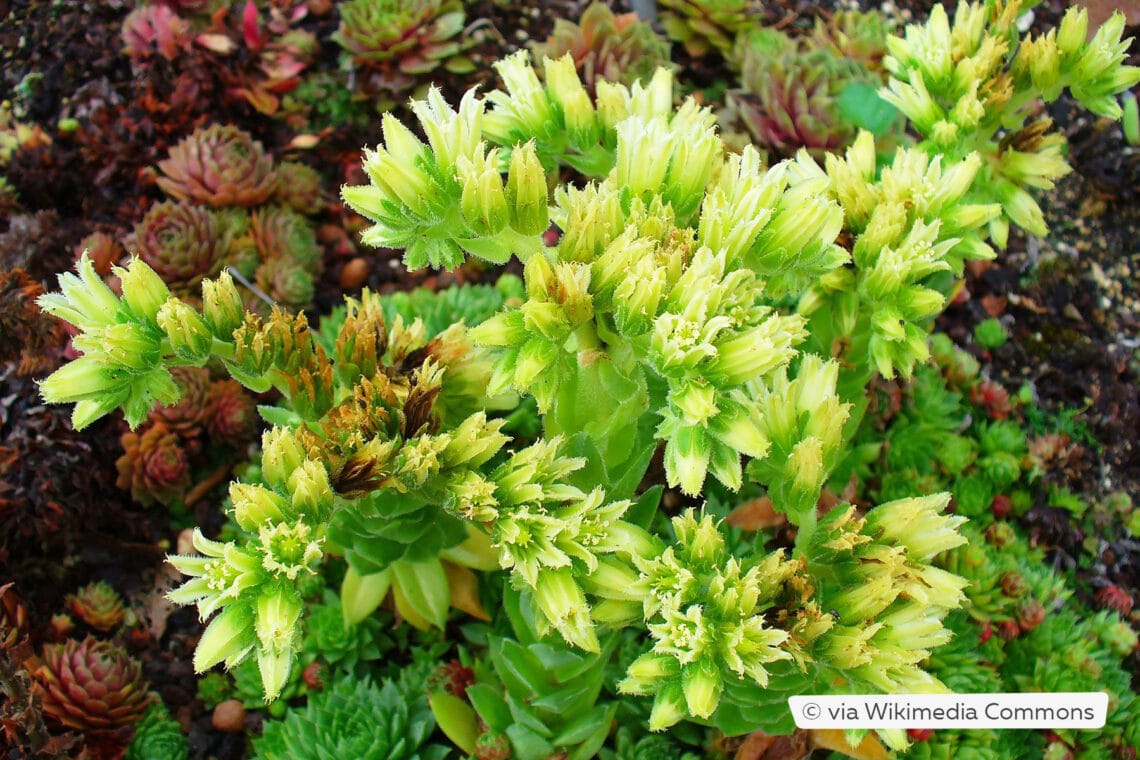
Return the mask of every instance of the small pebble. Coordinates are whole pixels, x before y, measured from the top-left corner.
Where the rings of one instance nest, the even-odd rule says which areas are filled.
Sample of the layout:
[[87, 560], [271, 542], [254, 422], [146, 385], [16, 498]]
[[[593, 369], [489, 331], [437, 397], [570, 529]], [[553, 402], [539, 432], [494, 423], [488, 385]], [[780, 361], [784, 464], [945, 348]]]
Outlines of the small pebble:
[[343, 290], [354, 290], [360, 288], [367, 280], [370, 270], [369, 262], [364, 257], [356, 257], [346, 263], [341, 272], [340, 279], [340, 285]]
[[235, 733], [243, 731], [245, 726], [246, 710], [239, 700], [232, 699], [221, 702], [215, 707], [212, 717], [212, 725], [219, 731], [230, 733]]
[[193, 529], [182, 529], [178, 536], [177, 543], [177, 554], [182, 555], [196, 554], [197, 552], [193, 544], [193, 539], [194, 533]]

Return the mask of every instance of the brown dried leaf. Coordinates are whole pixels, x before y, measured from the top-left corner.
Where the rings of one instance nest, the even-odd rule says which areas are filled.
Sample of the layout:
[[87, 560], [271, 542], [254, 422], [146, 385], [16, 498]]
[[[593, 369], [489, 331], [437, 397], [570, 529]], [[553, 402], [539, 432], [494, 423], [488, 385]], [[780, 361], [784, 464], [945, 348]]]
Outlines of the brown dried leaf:
[[836, 729], [811, 729], [811, 733], [813, 747], [835, 751], [857, 760], [890, 760], [890, 755], [873, 733], [868, 733], [857, 748], [853, 748], [848, 745], [843, 731]]
[[775, 511], [770, 498], [765, 496], [750, 500], [740, 505], [729, 514], [726, 521], [731, 526], [748, 531], [757, 531], [773, 527], [781, 526], [787, 522], [786, 516]]

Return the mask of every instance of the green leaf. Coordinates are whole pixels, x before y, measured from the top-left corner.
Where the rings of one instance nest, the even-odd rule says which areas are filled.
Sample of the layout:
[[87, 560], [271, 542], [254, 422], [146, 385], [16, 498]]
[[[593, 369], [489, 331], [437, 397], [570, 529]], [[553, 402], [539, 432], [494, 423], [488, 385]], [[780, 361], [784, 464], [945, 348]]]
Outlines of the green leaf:
[[271, 425], [289, 428], [295, 427], [303, 422], [301, 416], [291, 410], [276, 406], [268, 405], [258, 405], [257, 409], [261, 417]]
[[657, 511], [664, 489], [664, 485], [655, 485], [641, 494], [625, 514], [624, 519], [628, 522], [644, 529], [648, 529]]
[[557, 746], [564, 747], [579, 745], [569, 756], [568, 760], [578, 758], [585, 760], [596, 756], [599, 749], [608, 735], [619, 704], [615, 702], [607, 706], [599, 706], [585, 715], [569, 724], [553, 741]]
[[450, 588], [446, 574], [439, 559], [422, 562], [412, 562], [400, 561], [393, 563], [392, 568], [395, 575], [395, 579], [409, 604], [426, 619], [441, 629], [446, 625], [447, 615], [450, 604]]
[[488, 684], [478, 683], [467, 687], [466, 694], [468, 699], [481, 719], [494, 731], [500, 733], [504, 732], [514, 723], [507, 703], [493, 686]]
[[516, 725], [523, 726], [543, 737], [553, 737], [553, 731], [530, 709], [529, 705], [519, 701], [513, 695], [507, 694], [507, 702]]
[[350, 567], [347, 571], [341, 587], [341, 604], [345, 622], [350, 625], [354, 625], [362, 621], [378, 608], [388, 593], [391, 583], [391, 571], [387, 570], [371, 575], [362, 575]]
[[895, 107], [880, 97], [875, 87], [861, 82], [852, 82], [846, 86], [840, 95], [837, 102], [841, 117], [850, 124], [869, 131], [878, 137], [884, 136], [898, 119], [899, 113]]
[[522, 726], [512, 724], [505, 732], [511, 741], [514, 752], [515, 760], [544, 760], [554, 754], [555, 748], [552, 744], [534, 732]]
[[440, 692], [429, 695], [428, 702], [437, 723], [446, 736], [462, 751], [469, 754], [475, 754], [479, 729], [476, 713], [467, 702], [449, 693]]

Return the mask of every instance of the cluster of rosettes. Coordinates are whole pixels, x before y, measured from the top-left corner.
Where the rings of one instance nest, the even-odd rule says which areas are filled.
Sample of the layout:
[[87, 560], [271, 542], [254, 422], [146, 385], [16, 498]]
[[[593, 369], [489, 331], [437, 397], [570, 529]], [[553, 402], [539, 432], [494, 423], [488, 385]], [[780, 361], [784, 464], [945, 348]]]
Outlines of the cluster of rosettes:
[[764, 614], [783, 603], [788, 580], [803, 569], [800, 562], [787, 560], [779, 550], [756, 562], [743, 564], [728, 554], [723, 537], [711, 516], [698, 517], [690, 510], [672, 520], [678, 548], [669, 547], [653, 558], [635, 558], [641, 576], [634, 588], [641, 600], [654, 647], [630, 665], [627, 678], [618, 685], [622, 693], [654, 695], [654, 703], [648, 726], [655, 731], [669, 727], [689, 715], [708, 719], [718, 707], [726, 680], [743, 680], [763, 686], [768, 685], [770, 664], [794, 657], [788, 650], [789, 633]]
[[198, 129], [171, 149], [170, 156], [157, 165], [162, 173], [156, 183], [173, 199], [153, 206], [135, 228], [126, 245], [155, 270], [179, 296], [191, 297], [205, 278], [215, 276], [223, 267], [232, 266], [284, 307], [304, 308], [312, 299], [315, 279], [321, 270], [321, 254], [312, 224], [305, 216], [318, 212], [321, 206], [319, 175], [305, 164], [286, 162], [276, 165], [259, 142], [237, 127], [217, 125]]
[[669, 65], [669, 47], [667, 41], [659, 36], [648, 23], [639, 20], [635, 13], [616, 14], [603, 2], [593, 2], [582, 13], [579, 24], [563, 19], [555, 19], [554, 30], [545, 43], [535, 44], [532, 48], [537, 58], [557, 60], [570, 53], [588, 93], [596, 92], [596, 82], [601, 79], [629, 86], [638, 81], [649, 81], [658, 67]]
[[1005, 4], [960, 2], [952, 26], [943, 7], [934, 8], [926, 24], [908, 26], [904, 37], [888, 38], [889, 55], [884, 62], [893, 77], [881, 95], [904, 113], [933, 150], [956, 160], [975, 150], [986, 160], [973, 189], [976, 197], [1001, 203], [1003, 214], [991, 223], [991, 235], [998, 245], [1004, 248], [1010, 220], [1034, 235], [1047, 234], [1042, 212], [1025, 187], [1051, 189], [1053, 181], [1071, 170], [1063, 156], [1064, 137], [1050, 132], [1051, 121], [1047, 118], [1027, 123], [1039, 98], [1051, 103], [1066, 89], [1093, 113], [1116, 119], [1122, 112], [1116, 96], [1140, 82], [1140, 67], [1124, 66], [1129, 40], [1121, 40], [1126, 18], [1117, 12], [1089, 39], [1087, 11], [1078, 7], [1069, 8], [1059, 28], [1039, 37], [1018, 38], [1017, 20], [1026, 4], [1016, 0]]
[[238, 449], [252, 442], [256, 435], [258, 424], [254, 399], [234, 380], [211, 380], [209, 369], [193, 367], [174, 367], [171, 371], [180, 392], [180, 400], [174, 406], [153, 408], [144, 427], [123, 434], [121, 438], [124, 454], [117, 462], [119, 487], [130, 491], [137, 502], [148, 504], [155, 501], [166, 504], [185, 496], [198, 455], [203, 453], [203, 437], [213, 444]]
[[858, 517], [854, 507], [837, 507], [822, 519], [805, 542], [807, 572], [814, 582], [814, 601], [834, 618], [834, 624], [806, 648], [814, 660], [824, 669], [821, 674], [829, 683], [828, 668], [855, 686], [885, 693], [944, 691], [944, 687], [918, 666], [933, 649], [947, 642], [951, 635], [941, 622], [948, 612], [963, 605], [965, 580], [932, 564], [935, 556], [967, 542], [959, 530], [965, 518], [942, 514], [949, 502], [949, 493], [891, 501], [870, 510], [865, 517]]
[[250, 536], [249, 540], [221, 542], [209, 540], [196, 528], [192, 544], [201, 555], [170, 556], [169, 562], [190, 579], [167, 596], [175, 603], [197, 605], [202, 620], [218, 613], [206, 628], [195, 651], [194, 664], [199, 673], [222, 661], [229, 669], [255, 651], [266, 699], [275, 699], [287, 681], [300, 640], [300, 618], [304, 603], [295, 583], [304, 575], [315, 573], [323, 557], [324, 527], [332, 513], [334, 497], [327, 470], [318, 462], [306, 459], [296, 442], [266, 436], [262, 461], [263, 484], [233, 483], [230, 488], [233, 518]]
[[800, 300], [799, 313], [811, 316], [813, 336], [821, 350], [840, 335], [853, 335], [849, 350], [854, 363], [871, 367], [889, 379], [897, 372], [909, 378], [915, 364], [929, 358], [925, 324], [944, 307], [945, 295], [931, 287], [930, 275], [940, 272], [961, 273], [964, 260], [993, 258], [994, 252], [980, 237], [980, 229], [1000, 214], [999, 205], [966, 203], [981, 162], [975, 154], [949, 166], [917, 149], [900, 149], [877, 180], [873, 135], [863, 131], [843, 158], [828, 154], [825, 172], [801, 158], [794, 165], [795, 171], [826, 182], [829, 192], [842, 207], [845, 228], [855, 235], [851, 250], [855, 267], [830, 270], [813, 283]]
[[141, 3], [123, 21], [121, 33], [124, 53], [130, 57], [133, 67], [142, 74], [155, 54], [179, 67], [192, 68], [184, 60], [196, 56], [206, 57], [194, 74], [200, 77], [203, 71], [216, 78], [226, 95], [267, 115], [275, 114], [280, 104], [279, 96], [298, 86], [301, 75], [315, 59], [320, 45], [315, 34], [298, 27], [309, 11], [304, 4], [268, 8], [265, 17], [254, 2], [245, 2], [240, 13], [219, 13], [219, 4], [169, 2]]

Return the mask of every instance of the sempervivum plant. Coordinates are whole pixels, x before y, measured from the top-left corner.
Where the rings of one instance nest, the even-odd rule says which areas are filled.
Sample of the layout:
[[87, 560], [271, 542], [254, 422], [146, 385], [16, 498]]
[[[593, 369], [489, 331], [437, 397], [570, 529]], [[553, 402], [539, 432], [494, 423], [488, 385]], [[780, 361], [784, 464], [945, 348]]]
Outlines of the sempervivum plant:
[[562, 19], [556, 19], [553, 33], [545, 42], [533, 46], [536, 58], [556, 60], [567, 54], [571, 55], [587, 90], [594, 93], [597, 78], [630, 85], [637, 81], [649, 81], [658, 66], [669, 65], [669, 47], [667, 41], [658, 35], [649, 24], [638, 20], [635, 13], [615, 15], [609, 7], [601, 2], [594, 2], [584, 11], [578, 24]]
[[187, 742], [180, 725], [169, 713], [165, 706], [157, 702], [149, 707], [136, 727], [134, 736], [126, 751], [124, 760], [187, 760], [189, 753]]
[[715, 49], [722, 54], [728, 54], [734, 45], [737, 35], [760, 22], [761, 6], [757, 0], [662, 0], [660, 17], [662, 24], [670, 38], [682, 43], [688, 53], [696, 57], [703, 56]]
[[60, 644], [46, 644], [42, 657], [33, 672], [44, 713], [65, 726], [87, 732], [107, 732], [136, 723], [142, 716], [149, 702], [148, 685], [143, 678], [140, 665], [118, 645], [88, 637], [82, 641], [70, 639]]
[[275, 168], [279, 181], [278, 189], [271, 200], [289, 207], [302, 214], [315, 214], [320, 211], [322, 202], [319, 173], [308, 165], [296, 162], [282, 162]]
[[311, 697], [304, 709], [291, 710], [283, 721], [266, 722], [263, 737], [254, 741], [254, 754], [260, 760], [289, 760], [300, 757], [329, 758], [353, 758], [359, 760], [431, 760], [448, 756], [448, 748], [438, 745], [424, 745], [433, 732], [435, 723], [424, 696], [387, 680], [382, 686], [351, 677], [344, 677], [324, 691]]
[[320, 267], [320, 252], [313, 229], [304, 217], [289, 208], [267, 205], [252, 214], [251, 236], [263, 263], [256, 272], [257, 285], [277, 302], [289, 307], [305, 307], [312, 299], [315, 288], [315, 279]]
[[843, 9], [836, 12], [826, 21], [817, 18], [812, 34], [812, 38], [816, 46], [827, 49], [836, 54], [854, 61], [870, 70], [881, 71], [883, 58], [888, 54], [886, 41], [894, 32], [894, 23], [884, 14], [876, 10], [863, 11]]
[[66, 605], [69, 612], [99, 631], [108, 632], [119, 626], [124, 620], [126, 612], [122, 599], [112, 586], [102, 580], [84, 586], [66, 597]]
[[265, 202], [277, 189], [278, 181], [271, 158], [250, 134], [233, 126], [215, 124], [195, 131], [172, 148], [169, 157], [157, 164], [164, 176], [157, 178], [157, 183], [170, 197], [216, 207], [229, 206], [254, 206]]
[[210, 371], [204, 368], [184, 367], [176, 367], [171, 370], [172, 375], [182, 394], [178, 403], [172, 406], [157, 406], [151, 413], [151, 418], [162, 422], [170, 429], [188, 437], [195, 435], [210, 415], [211, 394]]
[[128, 237], [127, 245], [155, 270], [175, 292], [188, 292], [196, 290], [203, 279], [217, 274], [228, 251], [228, 240], [225, 229], [208, 209], [186, 203], [167, 201], [154, 205], [136, 226], [133, 235]]
[[254, 400], [235, 380], [222, 380], [213, 383], [210, 390], [210, 403], [208, 409], [207, 428], [212, 441], [222, 443], [236, 449], [246, 445], [256, 437], [258, 420]]
[[341, 22], [334, 38], [352, 57], [357, 64], [365, 68], [380, 70], [387, 75], [386, 82], [393, 90], [411, 86], [415, 76], [429, 73], [444, 63], [449, 70], [470, 69], [470, 62], [456, 57], [464, 45], [461, 35], [465, 22], [463, 3], [457, 0], [350, 0], [338, 4]]
[[187, 452], [183, 449], [178, 435], [160, 421], [156, 421], [143, 431], [125, 433], [121, 440], [125, 452], [116, 462], [119, 474], [117, 485], [121, 488], [130, 490], [134, 500], [144, 504], [159, 503], [168, 504], [180, 496], [190, 483], [190, 470]]
[[817, 155], [843, 147], [855, 136], [855, 128], [840, 117], [838, 99], [844, 88], [852, 82], [868, 80], [869, 76], [863, 68], [853, 61], [824, 49], [799, 50], [793, 45], [785, 45], [776, 57], [770, 57], [772, 44], [745, 45], [741, 57], [741, 89], [729, 95], [733, 104], [745, 126], [757, 143], [784, 158], [805, 147]]

